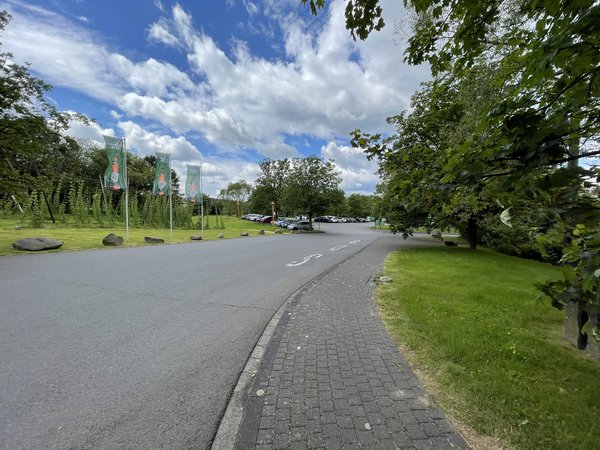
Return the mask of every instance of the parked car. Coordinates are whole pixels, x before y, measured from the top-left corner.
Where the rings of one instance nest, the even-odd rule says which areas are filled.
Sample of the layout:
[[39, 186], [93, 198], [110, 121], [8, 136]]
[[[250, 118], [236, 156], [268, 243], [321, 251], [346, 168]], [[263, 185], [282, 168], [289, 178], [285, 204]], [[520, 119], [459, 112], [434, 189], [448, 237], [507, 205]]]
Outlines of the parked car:
[[265, 223], [267, 224], [272, 222], [273, 218], [272, 216], [264, 216], [260, 219], [260, 223]]
[[296, 221], [288, 225], [287, 229], [292, 230], [303, 230], [307, 231], [310, 230], [310, 222], [308, 221], [303, 220], [299, 221]]

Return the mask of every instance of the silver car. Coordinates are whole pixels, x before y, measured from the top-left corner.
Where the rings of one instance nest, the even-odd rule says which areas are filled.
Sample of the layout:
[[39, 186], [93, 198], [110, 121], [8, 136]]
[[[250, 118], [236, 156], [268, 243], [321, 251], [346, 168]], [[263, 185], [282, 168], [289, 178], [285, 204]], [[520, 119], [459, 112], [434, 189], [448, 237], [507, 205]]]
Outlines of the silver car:
[[303, 230], [307, 231], [311, 229], [310, 226], [310, 222], [308, 221], [300, 220], [302, 221], [298, 221], [294, 222], [287, 226], [288, 231], [289, 230]]

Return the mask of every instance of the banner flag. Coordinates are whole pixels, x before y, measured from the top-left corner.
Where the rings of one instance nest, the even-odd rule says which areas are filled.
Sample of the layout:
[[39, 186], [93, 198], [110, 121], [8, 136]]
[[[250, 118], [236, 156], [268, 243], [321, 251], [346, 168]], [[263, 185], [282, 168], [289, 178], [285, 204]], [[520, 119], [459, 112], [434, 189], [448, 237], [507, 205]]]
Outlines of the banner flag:
[[193, 203], [197, 201], [201, 201], [200, 178], [200, 166], [187, 165], [187, 173], [185, 191], [185, 199]]
[[108, 158], [109, 163], [105, 171], [104, 180], [105, 187], [110, 190], [126, 190], [125, 177], [125, 169], [123, 149], [123, 140], [112, 136], [103, 136], [105, 141], [107, 160]]
[[155, 178], [153, 185], [153, 195], [164, 196], [165, 194], [169, 194], [170, 168], [170, 155], [165, 153], [155, 152], [156, 158]]

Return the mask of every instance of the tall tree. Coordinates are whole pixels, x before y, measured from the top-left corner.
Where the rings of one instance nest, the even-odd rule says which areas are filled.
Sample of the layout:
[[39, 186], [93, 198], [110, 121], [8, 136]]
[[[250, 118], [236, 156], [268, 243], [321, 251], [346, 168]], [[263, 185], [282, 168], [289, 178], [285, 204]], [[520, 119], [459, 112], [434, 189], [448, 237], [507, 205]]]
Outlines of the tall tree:
[[349, 196], [347, 200], [349, 212], [350, 216], [356, 218], [365, 218], [372, 215], [374, 211], [375, 201], [374, 196], [370, 195], [365, 195], [354, 193]]
[[[536, 180], [536, 187], [553, 191], [553, 208], [568, 225], [565, 243], [576, 242], [578, 247], [567, 252], [565, 262], [576, 269], [562, 282], [548, 286], [545, 292], [552, 296], [555, 305], [562, 306], [566, 298], [578, 298], [581, 304], [600, 303], [600, 278], [590, 262], [600, 253], [600, 211], [597, 200], [586, 193], [583, 188], [593, 178], [600, 181], [600, 172], [597, 167], [590, 170], [580, 167], [574, 162], [580, 158], [600, 155], [599, 139], [600, 135], [600, 4], [594, 0], [556, 0], [541, 2], [536, 0], [404, 0], [419, 15], [405, 55], [409, 64], [429, 63], [437, 84], [449, 87], [457, 80], [463, 79], [483, 60], [493, 63], [502, 77], [498, 78], [504, 94], [473, 117], [474, 131], [452, 146], [455, 150], [441, 166], [442, 184], [489, 186], [491, 178], [499, 185], [498, 192], [513, 190], [523, 180]], [[369, 35], [377, 21], [376, 14], [362, 14], [357, 23], [346, 22], [351, 31], [364, 30], [363, 38]], [[368, 12], [381, 13], [378, 0], [350, 0], [348, 5], [362, 4]], [[359, 146], [370, 138], [359, 134], [355, 135]], [[325, 1], [315, 1], [311, 3], [313, 14]]]
[[[63, 172], [56, 170], [69, 164], [69, 170], [74, 169], [72, 162], [77, 160], [80, 150], [76, 142], [62, 134], [67, 128], [70, 120], [88, 121], [83, 115], [60, 112], [46, 100], [45, 95], [52, 87], [48, 84], [30, 74], [28, 66], [14, 64], [11, 53], [1, 52], [0, 57], [0, 177], [3, 181], [0, 186], [0, 192], [6, 195], [26, 195], [31, 187], [46, 192], [50, 180], [57, 179]], [[4, 30], [12, 17], [5, 11], [0, 11], [0, 30]]]
[[240, 209], [245, 203], [251, 195], [253, 191], [253, 186], [249, 184], [246, 180], [243, 179], [236, 182], [230, 182], [226, 188], [221, 191], [222, 198], [229, 200], [235, 203], [236, 216], [239, 218], [241, 213]]
[[291, 168], [284, 187], [282, 202], [288, 208], [308, 215], [311, 228], [314, 215], [325, 211], [332, 201], [341, 181], [339, 174], [331, 160], [324, 160], [315, 156], [311, 156], [304, 158], [291, 160]]
[[275, 202], [277, 210], [280, 205], [280, 201], [283, 194], [286, 179], [289, 174], [290, 168], [290, 160], [286, 158], [278, 160], [268, 158], [259, 162], [259, 170], [256, 182], [256, 188], [260, 196], [267, 205], [262, 205], [267, 207], [269, 211], [271, 207], [271, 202]]

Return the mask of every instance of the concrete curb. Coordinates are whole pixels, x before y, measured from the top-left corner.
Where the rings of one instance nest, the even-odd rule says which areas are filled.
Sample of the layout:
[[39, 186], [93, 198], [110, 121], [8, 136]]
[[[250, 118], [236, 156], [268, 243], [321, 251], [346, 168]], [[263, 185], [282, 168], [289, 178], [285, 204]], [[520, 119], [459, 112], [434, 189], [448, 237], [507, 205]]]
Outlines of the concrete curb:
[[261, 363], [266, 347], [274, 332], [274, 331], [289, 303], [304, 287], [303, 286], [287, 298], [275, 313], [264, 330], [246, 364], [239, 377], [220, 424], [210, 449], [219, 450], [224, 450], [233, 449], [238, 431], [242, 419], [248, 391]]
[[234, 448], [238, 432], [240, 428], [249, 391], [260, 366], [266, 349], [282, 316], [292, 301], [304, 294], [306, 288], [316, 281], [334, 270], [356, 255], [372, 245], [377, 239], [365, 247], [353, 253], [308, 281], [291, 294], [282, 304], [275, 313], [264, 330], [239, 377], [220, 423], [211, 447], [212, 450], [229, 450]]

